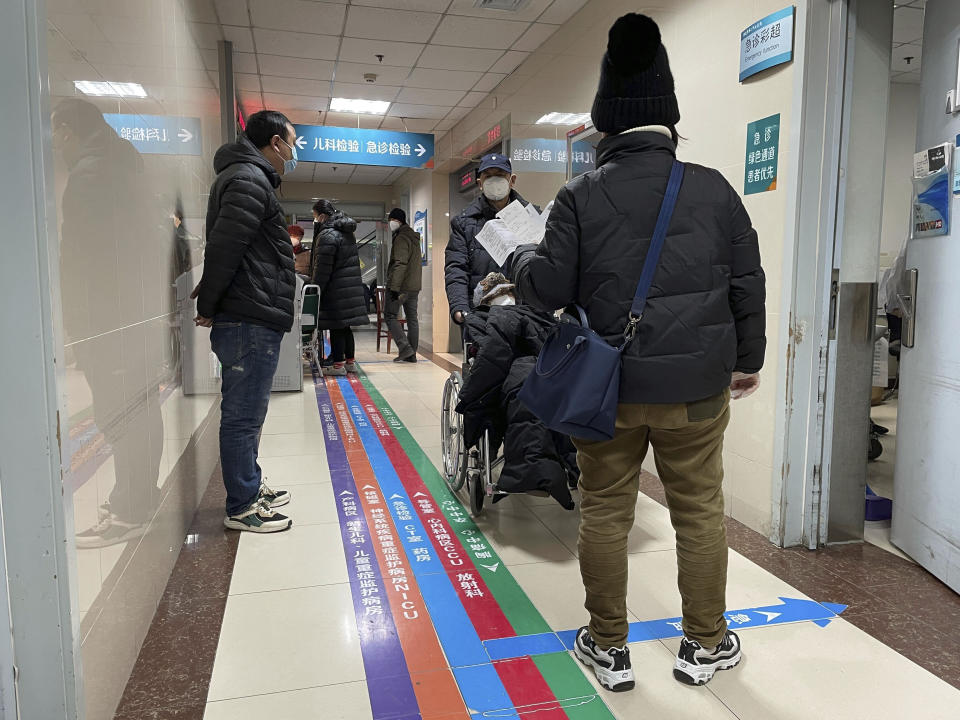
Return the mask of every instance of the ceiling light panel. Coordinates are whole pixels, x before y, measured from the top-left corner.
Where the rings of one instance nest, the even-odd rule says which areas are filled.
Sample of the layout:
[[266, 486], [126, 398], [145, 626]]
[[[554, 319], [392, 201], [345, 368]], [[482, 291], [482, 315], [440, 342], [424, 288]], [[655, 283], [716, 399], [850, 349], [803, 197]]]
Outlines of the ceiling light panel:
[[337, 98], [332, 98], [330, 109], [335, 112], [346, 112], [363, 114], [384, 115], [390, 107], [391, 103], [384, 101], [359, 99]]
[[574, 126], [583, 124], [590, 119], [590, 113], [574, 113], [552, 112], [544, 115], [535, 122], [538, 124], [547, 124], [569, 126]]
[[74, 85], [77, 90], [89, 96], [132, 98], [142, 98], [147, 97], [146, 91], [139, 83], [121, 82], [97, 81], [75, 81]]

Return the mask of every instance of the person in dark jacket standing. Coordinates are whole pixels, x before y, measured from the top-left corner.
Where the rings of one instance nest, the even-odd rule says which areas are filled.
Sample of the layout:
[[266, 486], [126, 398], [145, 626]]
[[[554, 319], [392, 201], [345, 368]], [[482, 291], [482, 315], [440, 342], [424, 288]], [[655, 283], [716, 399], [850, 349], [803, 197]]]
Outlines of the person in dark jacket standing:
[[[576, 633], [575, 652], [609, 690], [627, 690], [635, 686], [627, 643], [627, 538], [633, 522], [642, 462], [652, 445], [676, 535], [684, 636], [673, 675], [686, 684], [704, 684], [718, 671], [735, 666], [741, 658], [740, 642], [724, 619], [727, 557], [722, 486], [722, 444], [729, 417], [729, 399], [747, 396], [757, 388], [765, 351], [765, 286], [757, 235], [737, 193], [716, 170], [688, 164], [646, 308], [623, 355], [619, 404], [615, 438], [599, 442], [576, 441], [582, 493], [579, 556], [591, 624]], [[593, 125], [607, 136], [599, 143], [597, 169], [571, 181], [558, 194], [539, 248], [518, 248], [509, 264], [523, 299], [545, 310], [577, 303], [585, 309], [591, 327], [613, 345], [623, 344], [627, 320], [675, 156], [679, 112], [667, 55], [656, 23], [645, 16], [629, 13], [612, 26], [592, 113]]]
[[[387, 287], [388, 297], [385, 310], [385, 317], [398, 349], [398, 357], [393, 361], [416, 363], [419, 335], [419, 326], [417, 314], [419, 293], [422, 287], [422, 271], [420, 237], [406, 222], [406, 214], [401, 208], [395, 208], [389, 213], [388, 220], [393, 236], [390, 259], [387, 271]], [[403, 307], [407, 328], [406, 335], [398, 318], [401, 305]]]
[[445, 253], [445, 277], [447, 297], [451, 316], [456, 324], [462, 324], [464, 317], [473, 307], [473, 292], [479, 282], [489, 274], [501, 270], [475, 237], [487, 222], [495, 218], [497, 213], [516, 199], [527, 204], [515, 189], [517, 177], [513, 174], [510, 159], [502, 154], [488, 154], [481, 159], [477, 181], [483, 193], [456, 217], [452, 219], [449, 240]]
[[213, 165], [218, 174], [210, 190], [207, 217], [207, 238], [203, 275], [197, 290], [197, 326], [212, 327], [211, 344], [222, 365], [220, 448], [222, 472], [227, 492], [226, 528], [263, 533], [287, 530], [293, 521], [273, 509], [290, 501], [290, 492], [270, 489], [264, 482], [257, 458], [260, 432], [265, 419], [283, 335], [293, 327], [296, 282], [293, 251], [282, 209], [275, 193], [282, 174], [293, 171], [297, 161], [294, 128], [282, 113], [264, 110], [249, 117], [245, 133], [237, 142], [224, 145], [216, 152]]
[[352, 328], [368, 323], [358, 249], [354, 233], [358, 223], [341, 213], [329, 200], [320, 199], [313, 206], [315, 229], [311, 261], [313, 283], [320, 287], [320, 302], [317, 324], [321, 330], [329, 330], [331, 338], [331, 363], [322, 367], [324, 375], [341, 376], [358, 371], [355, 356], [355, 342]]

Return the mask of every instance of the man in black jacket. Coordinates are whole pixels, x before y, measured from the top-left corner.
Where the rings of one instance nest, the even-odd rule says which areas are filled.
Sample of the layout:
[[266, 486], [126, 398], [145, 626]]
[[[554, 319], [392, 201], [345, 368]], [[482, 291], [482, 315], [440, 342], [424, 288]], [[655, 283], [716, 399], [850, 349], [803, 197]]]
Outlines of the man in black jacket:
[[[393, 361], [416, 363], [419, 338], [418, 299], [422, 286], [421, 236], [407, 224], [405, 211], [400, 208], [393, 208], [389, 214], [388, 219], [393, 236], [390, 259], [387, 271], [387, 291], [389, 295], [384, 314], [398, 350], [398, 357]], [[406, 334], [398, 318], [401, 305], [403, 309], [407, 328]]]
[[607, 136], [599, 143], [597, 169], [571, 181], [558, 194], [540, 247], [518, 249], [512, 260], [512, 272], [523, 299], [547, 311], [576, 303], [585, 309], [591, 327], [614, 347], [629, 339], [623, 353], [616, 435], [604, 442], [576, 441], [581, 478], [580, 563], [591, 621], [577, 633], [575, 652], [609, 690], [629, 690], [635, 685], [626, 642], [627, 536], [632, 526], [642, 464], [651, 445], [677, 537], [678, 581], [683, 603], [683, 638], [673, 673], [678, 681], [700, 685], [741, 660], [739, 637], [728, 629], [724, 615], [727, 557], [722, 486], [722, 445], [730, 413], [729, 398], [745, 397], [757, 388], [765, 350], [765, 281], [756, 233], [737, 193], [718, 171], [688, 164], [648, 300], [640, 317], [631, 317], [631, 307], [675, 157], [679, 111], [667, 56], [657, 25], [648, 17], [629, 13], [612, 26], [592, 115], [595, 127]]
[[290, 493], [271, 489], [264, 483], [257, 459], [260, 432], [265, 418], [283, 336], [293, 328], [296, 281], [293, 250], [284, 215], [275, 193], [282, 174], [293, 171], [297, 160], [294, 128], [284, 114], [266, 110], [250, 116], [245, 133], [237, 142], [220, 147], [213, 162], [218, 175], [210, 190], [207, 217], [207, 241], [203, 274], [198, 290], [196, 325], [211, 328], [211, 344], [222, 365], [222, 396], [220, 436], [221, 467], [227, 492], [226, 528], [263, 533], [289, 529], [293, 521], [273, 509], [290, 501]]
[[456, 217], [451, 220], [450, 238], [445, 253], [445, 270], [446, 290], [451, 317], [458, 324], [462, 324], [465, 314], [473, 308], [473, 293], [478, 283], [490, 273], [502, 270], [475, 238], [486, 223], [495, 218], [497, 213], [516, 199], [527, 204], [514, 188], [517, 178], [512, 172], [512, 166], [509, 158], [501, 154], [488, 154], [481, 159], [477, 181], [483, 193]]

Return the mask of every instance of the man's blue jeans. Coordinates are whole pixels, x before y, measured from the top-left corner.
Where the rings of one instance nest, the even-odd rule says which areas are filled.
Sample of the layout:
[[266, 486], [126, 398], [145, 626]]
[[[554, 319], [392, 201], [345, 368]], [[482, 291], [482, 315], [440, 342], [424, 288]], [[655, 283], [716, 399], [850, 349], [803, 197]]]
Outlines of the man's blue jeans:
[[227, 493], [226, 510], [228, 515], [240, 514], [258, 498], [262, 474], [257, 461], [260, 432], [267, 413], [272, 383], [277, 366], [283, 333], [261, 326], [245, 322], [215, 321], [211, 333], [211, 345], [222, 366], [220, 449], [222, 473]]

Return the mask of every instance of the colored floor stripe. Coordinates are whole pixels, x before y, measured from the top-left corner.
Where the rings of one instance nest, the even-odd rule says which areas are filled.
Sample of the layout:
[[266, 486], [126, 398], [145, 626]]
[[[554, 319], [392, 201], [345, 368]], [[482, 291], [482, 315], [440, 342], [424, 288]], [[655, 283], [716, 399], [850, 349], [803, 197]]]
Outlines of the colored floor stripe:
[[[476, 538], [481, 541], [471, 548], [471, 554], [490, 551], [492, 558], [482, 558], [481, 572], [514, 628], [526, 635], [540, 636], [539, 641], [556, 648], [556, 636], [505, 567], [496, 565], [501, 561], [459, 503], [451, 494], [439, 473], [367, 376], [359, 380], [351, 378], [351, 383], [377, 429], [384, 447], [398, 471], [405, 467], [411, 470], [436, 498], [448, 498], [439, 503], [449, 520], [460, 528], [460, 535], [469, 541]], [[570, 720], [613, 720], [612, 714], [584, 676], [579, 666], [567, 652], [532, 658], [550, 689]], [[494, 713], [498, 705], [483, 697], [483, 685], [499, 676], [489, 665], [454, 670], [468, 706], [472, 711]], [[489, 652], [495, 643], [510, 642], [512, 638], [493, 638], [485, 642]], [[468, 695], [464, 687], [480, 689], [475, 695]], [[529, 645], [529, 638], [522, 640], [528, 650], [539, 651]], [[538, 713], [532, 717], [540, 719], [545, 716]]]
[[[452, 522], [441, 513], [432, 495], [391, 433], [379, 411], [360, 382], [354, 378], [349, 384], [358, 399], [366, 401], [363, 405], [385, 451], [404, 488], [415, 503], [415, 509], [430, 537], [435, 551], [443, 563], [447, 573], [455, 580], [454, 585], [481, 639], [485, 640], [512, 636], [516, 633], [464, 545], [468, 543], [482, 548], [481, 552], [498, 562], [482, 535], [474, 527], [467, 535], [463, 534], [464, 527], [453, 530], [454, 525], [465, 525], [469, 519], [464, 517]], [[451, 499], [446, 502], [457, 502]]]
[[480, 634], [485, 640], [520, 635], [528, 635], [550, 632], [550, 628], [456, 498], [452, 495], [437, 471], [368, 379], [364, 377], [362, 381], [354, 378], [350, 381], [379, 435], [384, 448], [405, 485], [413, 496], [419, 491], [436, 499], [448, 526], [457, 529], [451, 535], [451, 546], [476, 569], [504, 614], [509, 625], [508, 632]]
[[376, 555], [388, 596], [399, 640], [421, 715], [427, 717], [468, 718], [456, 683], [437, 640], [430, 617], [418, 586], [408, 565], [397, 528], [393, 524], [375, 475], [358, 437], [348, 409], [335, 380], [328, 380], [326, 386], [346, 450], [346, 455], [359, 495], [359, 501], [365, 515]]
[[[324, 437], [333, 490], [336, 497], [345, 556], [348, 568], [363, 662], [374, 720], [418, 715], [419, 706], [391, 612], [383, 577], [372, 561], [375, 554], [369, 528], [354, 499], [358, 493], [349, 465], [332, 404], [318, 395], [318, 406], [325, 430]], [[323, 382], [314, 370], [314, 382], [318, 385]]]

